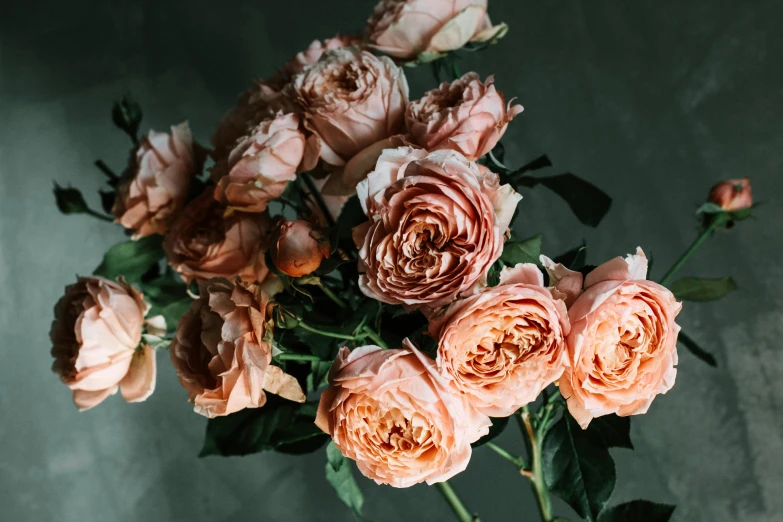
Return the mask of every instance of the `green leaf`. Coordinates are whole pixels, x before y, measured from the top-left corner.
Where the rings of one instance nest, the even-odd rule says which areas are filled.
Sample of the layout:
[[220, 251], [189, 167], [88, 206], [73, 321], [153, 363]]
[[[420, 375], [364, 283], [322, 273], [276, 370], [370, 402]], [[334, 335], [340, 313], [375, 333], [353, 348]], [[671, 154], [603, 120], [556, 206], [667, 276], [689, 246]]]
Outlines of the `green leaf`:
[[508, 424], [509, 420], [509, 417], [498, 417], [496, 418], [491, 418], [492, 424], [487, 435], [482, 437], [471, 445], [474, 448], [479, 447], [489, 442], [501, 434]]
[[585, 266], [587, 250], [586, 244], [583, 240], [582, 244], [558, 256], [553, 260], [557, 263], [560, 263], [572, 270], [579, 270]]
[[528, 176], [520, 178], [517, 182], [518, 185], [530, 187], [541, 184], [560, 196], [569, 206], [576, 216], [582, 223], [591, 227], [597, 227], [601, 221], [610, 209], [612, 200], [609, 196], [596, 186], [570, 173], [538, 178]]
[[504, 247], [501, 259], [505, 264], [512, 266], [521, 263], [527, 263], [540, 264], [539, 259], [541, 254], [542, 238], [542, 233], [522, 241], [514, 242], [507, 242]]
[[561, 419], [552, 427], [543, 442], [543, 470], [548, 489], [568, 503], [580, 516], [594, 522], [606, 504], [614, 489], [616, 478], [614, 462], [604, 441], [597, 431], [583, 430], [569, 414], [565, 413]]
[[[345, 204], [337, 220], [336, 226], [338, 233], [338, 239], [351, 239], [352, 235], [352, 229], [367, 220], [357, 196], [352, 196]], [[337, 244], [333, 240], [332, 245]]]
[[597, 432], [608, 448], [617, 447], [630, 449], [634, 449], [630, 436], [630, 430], [631, 422], [630, 417], [621, 417], [615, 414], [611, 414], [593, 419], [588, 426], [588, 431]]
[[364, 500], [363, 495], [356, 482], [353, 476], [351, 468], [351, 462], [348, 458], [344, 457], [337, 446], [331, 441], [327, 447], [326, 479], [332, 485], [341, 501], [352, 510], [359, 519], [363, 521], [362, 508]]
[[142, 343], [146, 344], [155, 350], [161, 350], [168, 349], [171, 342], [171, 340], [148, 334], [144, 334], [142, 337]]
[[67, 215], [85, 213], [89, 210], [87, 204], [79, 190], [71, 187], [64, 188], [55, 183], [53, 190], [55, 197], [57, 206], [60, 212]]
[[327, 385], [328, 375], [332, 365], [331, 361], [320, 360], [322, 361], [311, 361], [311, 371], [307, 378], [307, 390], [310, 392], [314, 391], [322, 387]]
[[660, 504], [645, 500], [636, 500], [610, 508], [602, 513], [598, 520], [600, 522], [669, 522], [676, 507], [670, 505]]
[[677, 342], [682, 345], [695, 356], [710, 366], [714, 367], [718, 366], [716, 359], [712, 354], [700, 347], [698, 343], [682, 331], [679, 331]]
[[707, 301], [716, 300], [721, 298], [737, 289], [737, 285], [731, 277], [717, 278], [702, 278], [690, 277], [680, 279], [671, 284], [669, 288], [677, 299], [691, 301]]
[[707, 202], [700, 206], [696, 213], [697, 215], [702, 214], [716, 214], [723, 213], [724, 209], [719, 205], [715, 203], [711, 202]]
[[165, 255], [162, 246], [162, 236], [156, 235], [150, 235], [136, 240], [132, 240], [116, 244], [107, 251], [100, 266], [94, 270], [94, 274], [112, 279], [123, 275], [128, 282], [137, 282], [155, 264]]

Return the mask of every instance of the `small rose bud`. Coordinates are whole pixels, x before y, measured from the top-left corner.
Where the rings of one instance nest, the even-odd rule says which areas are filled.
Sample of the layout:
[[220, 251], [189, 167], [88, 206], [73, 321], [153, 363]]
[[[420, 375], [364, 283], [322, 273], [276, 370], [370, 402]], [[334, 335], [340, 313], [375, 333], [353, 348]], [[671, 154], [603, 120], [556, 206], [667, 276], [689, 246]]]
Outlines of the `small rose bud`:
[[752, 192], [749, 177], [740, 179], [726, 180], [715, 185], [711, 190], [709, 196], [709, 201], [716, 204], [726, 211], [734, 212], [748, 208], [752, 206]]
[[311, 223], [301, 220], [289, 221], [279, 220], [272, 239], [270, 250], [271, 259], [278, 270], [292, 277], [300, 277], [310, 274], [318, 268], [324, 258], [328, 258], [330, 253], [329, 242], [325, 235]]

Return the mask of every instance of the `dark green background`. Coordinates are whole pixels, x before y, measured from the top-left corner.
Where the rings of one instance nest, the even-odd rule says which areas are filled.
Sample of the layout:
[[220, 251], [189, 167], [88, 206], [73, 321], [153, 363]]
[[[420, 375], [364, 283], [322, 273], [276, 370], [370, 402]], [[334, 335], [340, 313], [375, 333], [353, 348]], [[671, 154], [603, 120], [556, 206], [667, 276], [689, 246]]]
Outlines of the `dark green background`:
[[[497, 87], [526, 106], [504, 138], [512, 166], [547, 152], [556, 166], [552, 173], [570, 170], [606, 189], [614, 198], [614, 207], [598, 231], [581, 226], [560, 200], [542, 188], [525, 194], [517, 227], [520, 235], [544, 232], [546, 253], [557, 254], [586, 238], [593, 264], [642, 246], [655, 260], [657, 277], [695, 236], [693, 213], [715, 180], [750, 175], [759, 207], [758, 218], [708, 242], [683, 271], [685, 275], [734, 276], [742, 290], [717, 304], [686, 304], [678, 322], [716, 355], [721, 367], [713, 370], [682, 351], [676, 387], [632, 423], [637, 451], [617, 450], [618, 484], [614, 502], [640, 497], [677, 504], [676, 521], [780, 521], [783, 516], [783, 342], [783, 270], [781, 266], [781, 171], [783, 167], [783, 46], [781, 1], [490, 1], [490, 14], [512, 28], [502, 43], [461, 63], [462, 69], [497, 75]], [[0, 519], [12, 521], [305, 521], [350, 519], [323, 479], [324, 454], [296, 458], [273, 454], [237, 459], [196, 459], [206, 421], [193, 413], [164, 353], [159, 355], [158, 390], [144, 405], [126, 405], [116, 396], [89, 413], [77, 414], [67, 391], [50, 372], [48, 333], [52, 305], [76, 273], [89, 274], [105, 249], [124, 236], [118, 228], [83, 217], [62, 217], [56, 212], [50, 190], [53, 179], [81, 187], [97, 207], [94, 191], [103, 180], [91, 164], [98, 156], [119, 169], [126, 156], [126, 137], [112, 128], [108, 114], [112, 100], [130, 90], [145, 108], [145, 124], [161, 131], [187, 117], [198, 139], [206, 140], [220, 116], [254, 77], [264, 77], [314, 38], [360, 29], [374, 4], [371, 0], [274, 1], [4, 1], [0, 13], [0, 348]], [[485, 522], [536, 521], [532, 494], [511, 467], [483, 448], [453, 484]], [[369, 517], [376, 521], [452, 520], [438, 493], [424, 486], [398, 491], [362, 480]], [[408, 74], [414, 95], [433, 85], [428, 68]], [[512, 426], [501, 442], [511, 449], [520, 447]]]

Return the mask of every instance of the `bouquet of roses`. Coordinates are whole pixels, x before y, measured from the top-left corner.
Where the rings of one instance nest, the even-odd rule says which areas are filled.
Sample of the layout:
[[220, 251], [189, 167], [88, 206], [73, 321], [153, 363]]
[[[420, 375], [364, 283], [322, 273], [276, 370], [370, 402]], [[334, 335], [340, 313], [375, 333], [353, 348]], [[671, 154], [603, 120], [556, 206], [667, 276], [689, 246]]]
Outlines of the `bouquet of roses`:
[[[133, 142], [127, 166], [119, 175], [98, 160], [110, 188], [100, 194], [105, 213], [89, 208], [78, 189], [55, 186], [56, 203], [64, 214], [84, 213], [122, 225], [131, 238], [110, 248], [92, 276], [78, 278], [57, 304], [51, 334], [55, 367], [80, 411], [92, 408], [119, 390], [126, 402], [143, 402], [155, 389], [157, 351], [166, 349], [196, 413], [209, 418], [202, 455], [242, 455], [266, 451], [300, 454], [327, 448], [326, 478], [357, 517], [362, 518], [362, 496], [351, 467], [378, 483], [402, 488], [423, 482], [437, 486], [461, 522], [477, 520], [447, 481], [467, 468], [474, 447], [485, 446], [510, 463], [533, 487], [543, 521], [553, 520], [550, 493], [561, 497], [584, 519], [603, 521], [668, 520], [674, 508], [646, 501], [607, 506], [617, 478], [609, 447], [631, 447], [629, 415], [646, 413], [656, 396], [673, 388], [678, 343], [709, 363], [716, 361], [681, 332], [675, 321], [684, 301], [715, 300], [736, 288], [732, 279], [671, 278], [706, 238], [750, 216], [752, 204], [748, 179], [719, 182], [698, 212], [700, 230], [696, 241], [657, 283], [647, 278], [651, 262], [641, 250], [594, 265], [587, 264], [585, 244], [557, 256], [542, 255], [542, 238], [513, 220], [522, 195], [540, 184], [562, 197], [584, 225], [598, 226], [612, 200], [594, 185], [572, 174], [540, 175], [552, 163], [543, 155], [518, 168], [507, 168], [501, 137], [523, 108], [498, 90], [492, 78], [457, 71], [460, 55], [494, 45], [509, 28], [489, 22], [486, 0], [383, 0], [371, 15], [364, 38], [343, 36], [315, 42], [290, 60], [270, 79], [256, 82], [223, 119], [207, 148], [193, 141], [187, 122], [139, 137], [142, 110], [128, 95], [113, 106], [113, 121]], [[411, 101], [404, 69], [429, 65], [440, 85]], [[524, 453], [503, 448], [492, 442], [514, 417], [525, 439]]]

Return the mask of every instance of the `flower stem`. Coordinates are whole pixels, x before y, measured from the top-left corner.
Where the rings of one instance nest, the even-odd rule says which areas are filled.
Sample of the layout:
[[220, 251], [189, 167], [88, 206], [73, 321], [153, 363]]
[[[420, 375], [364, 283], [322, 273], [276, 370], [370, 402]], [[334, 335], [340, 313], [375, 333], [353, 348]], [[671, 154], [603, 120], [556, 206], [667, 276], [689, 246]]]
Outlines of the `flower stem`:
[[530, 455], [532, 459], [531, 479], [531, 484], [534, 491], [541, 516], [543, 522], [552, 522], [552, 518], [551, 503], [546, 485], [544, 480], [542, 467], [541, 438], [542, 433], [535, 430], [532, 423], [531, 414], [528, 406], [524, 406], [521, 413], [519, 414], [529, 441]]
[[525, 470], [527, 467], [526, 463], [523, 459], [512, 454], [503, 448], [491, 442], [484, 443], [484, 445], [499, 455], [513, 464], [513, 465], [521, 470]]
[[717, 227], [723, 224], [727, 221], [727, 214], [723, 213], [715, 215], [711, 222], [672, 266], [660, 281], [660, 285], [665, 285], [697, 249], [712, 233]]
[[368, 337], [379, 346], [384, 349], [388, 349], [388, 346], [383, 340], [378, 333], [374, 331], [371, 327], [365, 325], [362, 331], [366, 337]]
[[94, 217], [101, 220], [108, 222], [114, 222], [114, 218], [100, 213], [89, 208], [85, 208], [85, 213]]
[[299, 176], [302, 178], [310, 193], [320, 208], [328, 225], [331, 227], [335, 226], [335, 221], [321, 194], [315, 185], [312, 179], [308, 173], [303, 173]]
[[280, 353], [274, 357], [277, 360], [284, 361], [288, 360], [293, 361], [302, 361], [306, 362], [309, 361], [318, 362], [322, 360], [322, 359], [315, 355], [295, 353]]
[[298, 326], [304, 329], [309, 331], [323, 336], [346, 340], [356, 340], [356, 337], [354, 336], [332, 332], [327, 331], [316, 328], [312, 326], [308, 325], [300, 320]]
[[348, 306], [343, 299], [338, 296], [328, 287], [325, 284], [321, 284], [320, 287], [325, 294], [336, 304], [342, 308], [346, 308]]
[[460, 522], [480, 522], [479, 518], [471, 513], [460, 499], [456, 492], [451, 486], [448, 481], [444, 481], [435, 484], [436, 487], [450, 506]]

